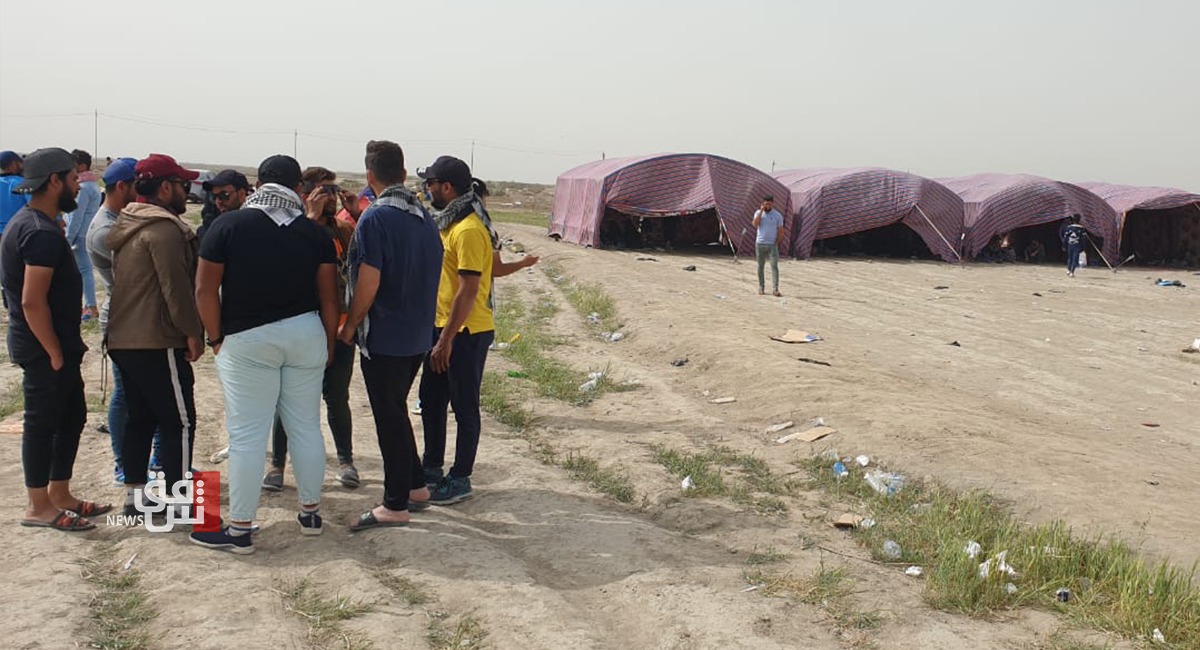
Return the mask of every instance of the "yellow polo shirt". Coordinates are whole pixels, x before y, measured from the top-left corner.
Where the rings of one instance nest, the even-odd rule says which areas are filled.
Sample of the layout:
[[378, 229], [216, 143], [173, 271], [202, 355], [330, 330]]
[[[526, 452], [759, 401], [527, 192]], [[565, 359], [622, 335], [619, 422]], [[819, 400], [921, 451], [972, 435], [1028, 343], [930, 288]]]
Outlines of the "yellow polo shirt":
[[494, 331], [492, 296], [493, 247], [489, 231], [477, 214], [472, 213], [441, 232], [444, 254], [439, 288], [435, 325], [441, 329], [448, 324], [454, 298], [460, 288], [460, 275], [479, 275], [480, 285], [471, 311], [463, 327], [473, 333]]

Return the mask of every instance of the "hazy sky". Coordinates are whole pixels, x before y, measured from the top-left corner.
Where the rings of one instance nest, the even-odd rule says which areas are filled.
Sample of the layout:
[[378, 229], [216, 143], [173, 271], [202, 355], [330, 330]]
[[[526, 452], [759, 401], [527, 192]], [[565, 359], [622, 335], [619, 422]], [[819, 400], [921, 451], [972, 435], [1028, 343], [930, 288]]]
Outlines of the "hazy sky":
[[[475, 173], [486, 179], [550, 182], [563, 170], [594, 159], [666, 151], [722, 154], [762, 168], [877, 165], [938, 177], [987, 171], [1036, 173], [1064, 180], [1095, 180], [1200, 189], [1200, 0], [926, 0], [659, 2], [653, 0], [456, 2], [208, 2], [0, 0], [0, 148], [26, 151], [42, 146], [93, 149], [93, 110], [99, 110], [99, 157], [167, 152], [185, 161], [253, 165], [270, 153], [291, 153], [297, 129], [300, 163], [360, 171], [366, 139], [391, 138], [405, 147], [410, 171], [445, 152], [468, 159], [475, 138]], [[194, 127], [189, 129], [138, 122], [129, 118]]]

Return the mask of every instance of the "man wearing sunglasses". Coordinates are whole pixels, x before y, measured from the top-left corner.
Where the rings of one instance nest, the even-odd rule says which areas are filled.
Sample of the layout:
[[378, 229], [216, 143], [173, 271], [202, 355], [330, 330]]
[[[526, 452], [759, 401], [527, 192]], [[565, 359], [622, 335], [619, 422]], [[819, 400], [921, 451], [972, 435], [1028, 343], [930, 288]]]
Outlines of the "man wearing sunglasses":
[[152, 442], [156, 428], [161, 434], [161, 463], [168, 487], [182, 480], [190, 465], [196, 418], [193, 390], [195, 377], [191, 366], [203, 353], [204, 332], [194, 298], [199, 242], [190, 225], [180, 217], [186, 211], [188, 191], [199, 173], [182, 168], [171, 156], [152, 154], [135, 165], [135, 187], [138, 199], [124, 208], [106, 238], [113, 255], [113, 289], [106, 337], [108, 351], [120, 374], [128, 409], [122, 452], [126, 489], [125, 514], [136, 516], [135, 493], [145, 486]]
[[221, 215], [241, 208], [250, 192], [250, 185], [245, 175], [233, 169], [225, 169], [201, 185], [211, 198], [215, 209], [211, 209], [206, 205], [202, 217], [202, 222], [197, 231], [197, 235], [202, 241], [210, 225]]

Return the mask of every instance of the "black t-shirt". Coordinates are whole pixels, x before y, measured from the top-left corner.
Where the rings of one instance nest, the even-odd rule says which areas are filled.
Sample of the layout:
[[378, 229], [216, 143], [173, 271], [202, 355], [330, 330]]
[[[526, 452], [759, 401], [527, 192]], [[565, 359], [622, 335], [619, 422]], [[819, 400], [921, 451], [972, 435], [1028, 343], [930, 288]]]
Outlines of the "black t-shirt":
[[226, 336], [319, 309], [316, 276], [320, 264], [337, 264], [337, 258], [333, 242], [320, 227], [302, 215], [285, 226], [280, 226], [261, 210], [250, 208], [225, 213], [211, 224], [201, 245], [200, 256], [204, 260], [225, 265], [222, 284], [222, 335]]
[[17, 364], [26, 364], [46, 356], [46, 352], [31, 330], [25, 318], [22, 303], [26, 266], [48, 267], [54, 270], [47, 297], [51, 314], [52, 326], [59, 340], [64, 356], [82, 355], [86, 348], [80, 332], [80, 319], [82, 299], [82, 278], [71, 249], [62, 230], [52, 219], [28, 206], [19, 210], [5, 228], [0, 243], [0, 259], [3, 293], [10, 315], [8, 338], [9, 357]]

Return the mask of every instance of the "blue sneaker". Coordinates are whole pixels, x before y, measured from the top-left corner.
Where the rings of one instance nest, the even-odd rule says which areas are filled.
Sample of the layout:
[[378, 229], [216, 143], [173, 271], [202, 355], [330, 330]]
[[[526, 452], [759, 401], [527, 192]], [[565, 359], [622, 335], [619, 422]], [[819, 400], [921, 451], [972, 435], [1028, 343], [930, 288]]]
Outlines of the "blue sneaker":
[[444, 472], [439, 468], [424, 468], [424, 478], [426, 486], [431, 492], [437, 488], [444, 480]]
[[215, 550], [222, 550], [237, 554], [250, 554], [254, 552], [252, 537], [250, 533], [235, 536], [231, 534], [227, 525], [218, 532], [194, 532], [189, 535], [189, 540], [198, 545]]
[[440, 483], [432, 491], [429, 503], [435, 505], [443, 506], [456, 504], [471, 498], [473, 494], [469, 478], [461, 478], [449, 476]]
[[113, 487], [124, 487], [125, 481], [125, 477], [123, 469], [121, 466], [118, 465], [114, 467], [114, 476]]

